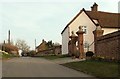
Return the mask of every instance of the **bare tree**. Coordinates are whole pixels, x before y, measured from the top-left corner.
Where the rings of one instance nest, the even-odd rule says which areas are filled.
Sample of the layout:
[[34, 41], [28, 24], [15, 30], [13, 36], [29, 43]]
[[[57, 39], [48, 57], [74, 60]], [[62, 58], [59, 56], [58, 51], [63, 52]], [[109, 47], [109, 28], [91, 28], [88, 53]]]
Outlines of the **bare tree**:
[[16, 46], [21, 50], [25, 52], [28, 52], [30, 48], [30, 46], [28, 46], [25, 40], [18, 39], [16, 42], [15, 46]]

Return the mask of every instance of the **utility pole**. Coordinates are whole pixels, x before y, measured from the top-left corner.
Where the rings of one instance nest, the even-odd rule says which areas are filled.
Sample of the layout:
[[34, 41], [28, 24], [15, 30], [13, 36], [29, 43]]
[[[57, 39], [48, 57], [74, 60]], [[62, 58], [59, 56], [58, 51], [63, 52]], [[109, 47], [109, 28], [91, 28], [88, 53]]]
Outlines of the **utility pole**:
[[36, 51], [36, 38], [35, 40], [35, 53]]
[[8, 44], [10, 44], [10, 29], [8, 32]]

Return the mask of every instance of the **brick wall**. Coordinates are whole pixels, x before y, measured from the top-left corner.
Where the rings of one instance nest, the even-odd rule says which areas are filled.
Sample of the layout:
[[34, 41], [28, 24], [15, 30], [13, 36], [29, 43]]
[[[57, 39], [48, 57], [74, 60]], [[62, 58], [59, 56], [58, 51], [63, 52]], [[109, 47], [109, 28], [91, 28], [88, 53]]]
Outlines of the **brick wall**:
[[118, 32], [111, 33], [103, 36], [97, 37], [95, 46], [96, 50], [96, 55], [99, 56], [106, 57], [111, 59], [112, 58], [118, 59], [120, 56], [120, 31], [116, 31]]

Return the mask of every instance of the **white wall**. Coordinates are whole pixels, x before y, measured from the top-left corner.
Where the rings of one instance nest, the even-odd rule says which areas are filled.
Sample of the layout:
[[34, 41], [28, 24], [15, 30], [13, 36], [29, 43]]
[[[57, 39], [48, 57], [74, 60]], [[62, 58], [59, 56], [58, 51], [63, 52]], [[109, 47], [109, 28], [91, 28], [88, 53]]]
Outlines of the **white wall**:
[[119, 30], [115, 28], [102, 28], [102, 30], [104, 30], [103, 36], [104, 35], [114, 32]]
[[[87, 34], [84, 34], [84, 44], [85, 42], [85, 41], [89, 43], [90, 44], [94, 41], [94, 37], [93, 32], [96, 28], [96, 27], [93, 23], [85, 13], [84, 11], [73, 21], [75, 22], [73, 22], [69, 25], [70, 29], [70, 34], [71, 36], [71, 31], [74, 31], [76, 33], [78, 31], [78, 27], [81, 26], [87, 26]], [[89, 49], [89, 50], [94, 52], [94, 44], [92, 44]], [[85, 48], [85, 53], [87, 50], [87, 48]]]
[[22, 52], [24, 51], [20, 50], [17, 52], [19, 52], [19, 56], [22, 56]]
[[62, 54], [68, 54], [68, 48], [69, 36], [69, 27], [67, 27], [63, 33], [62, 36]]

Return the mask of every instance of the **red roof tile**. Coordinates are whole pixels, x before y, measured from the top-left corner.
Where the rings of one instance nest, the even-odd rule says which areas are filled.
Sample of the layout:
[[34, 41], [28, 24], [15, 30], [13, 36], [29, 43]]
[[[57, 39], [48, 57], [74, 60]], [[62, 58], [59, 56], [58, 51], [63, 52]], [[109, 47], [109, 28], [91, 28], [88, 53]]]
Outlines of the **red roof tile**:
[[120, 16], [120, 13], [111, 13], [107, 12], [95, 11], [97, 12], [91, 11], [86, 11], [86, 13], [91, 17], [89, 18], [96, 19], [98, 20], [100, 25], [104, 28], [120, 28], [119, 24], [120, 22], [118, 22], [119, 20], [118, 21], [118, 16]]

